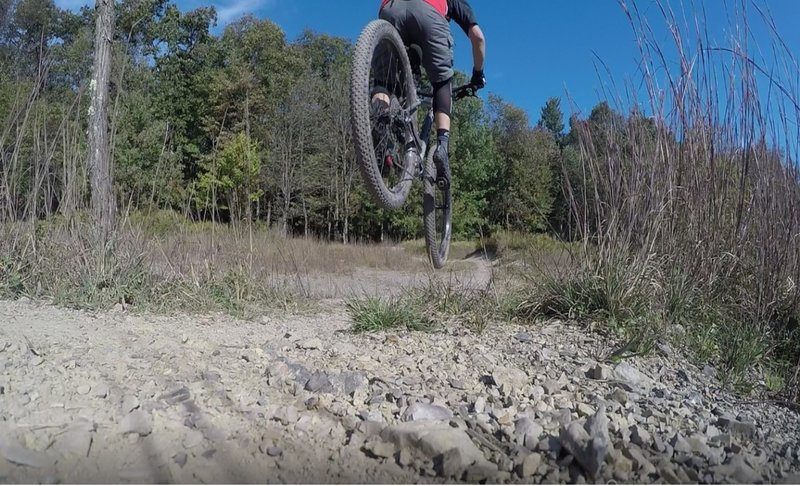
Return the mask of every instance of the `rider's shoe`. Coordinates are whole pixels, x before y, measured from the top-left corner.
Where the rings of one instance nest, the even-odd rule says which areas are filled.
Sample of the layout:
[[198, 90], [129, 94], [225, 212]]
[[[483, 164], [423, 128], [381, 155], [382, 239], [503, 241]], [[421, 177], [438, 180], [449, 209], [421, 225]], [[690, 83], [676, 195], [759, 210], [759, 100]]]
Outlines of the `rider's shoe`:
[[441, 190], [449, 189], [450, 185], [449, 172], [449, 167], [448, 144], [440, 142], [437, 146], [434, 153], [433, 159], [437, 170], [436, 183]]

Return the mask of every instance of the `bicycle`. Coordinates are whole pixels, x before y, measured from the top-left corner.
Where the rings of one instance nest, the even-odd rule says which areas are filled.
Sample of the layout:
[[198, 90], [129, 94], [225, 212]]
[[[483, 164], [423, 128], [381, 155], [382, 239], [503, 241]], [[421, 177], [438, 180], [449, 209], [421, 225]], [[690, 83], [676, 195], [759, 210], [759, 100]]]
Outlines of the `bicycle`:
[[[420, 74], [418, 47], [406, 48], [397, 30], [389, 22], [377, 19], [370, 22], [363, 30], [355, 46], [351, 75], [350, 98], [356, 157], [365, 183], [374, 201], [383, 208], [393, 210], [402, 207], [406, 201], [414, 179], [421, 179], [423, 183], [423, 219], [425, 238], [429, 258], [434, 268], [439, 269], [446, 263], [452, 231], [452, 180], [449, 166], [443, 168], [443, 174], [438, 174], [433, 158], [436, 143], [430, 141], [434, 117], [432, 106], [433, 93], [418, 90]], [[388, 119], [379, 119], [371, 109], [372, 97], [377, 85], [390, 92]], [[467, 84], [453, 89], [453, 102], [469, 96], [476, 96], [477, 88]], [[420, 129], [417, 117], [420, 107], [426, 110]], [[387, 129], [382, 137], [376, 141], [379, 123]]]

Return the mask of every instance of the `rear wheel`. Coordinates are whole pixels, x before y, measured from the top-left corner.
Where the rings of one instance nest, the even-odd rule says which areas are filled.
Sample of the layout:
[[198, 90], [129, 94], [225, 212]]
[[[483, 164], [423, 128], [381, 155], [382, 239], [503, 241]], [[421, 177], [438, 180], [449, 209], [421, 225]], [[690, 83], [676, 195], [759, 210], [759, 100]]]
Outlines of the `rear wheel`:
[[[423, 204], [425, 237], [430, 260], [435, 269], [440, 269], [445, 265], [448, 255], [452, 229], [451, 220], [452, 208], [451, 187], [441, 188], [436, 184], [437, 170], [433, 158], [436, 146], [433, 141], [428, 151], [425, 164]], [[449, 166], [444, 167], [446, 180], [452, 181]]]
[[[406, 157], [406, 144], [413, 140], [415, 126], [413, 119], [406, 123], [405, 117], [416, 104], [416, 90], [405, 46], [396, 29], [389, 23], [383, 20], [374, 20], [365, 27], [356, 43], [351, 74], [351, 116], [356, 156], [365, 184], [376, 203], [387, 209], [396, 209], [404, 204], [412, 183], [417, 157]], [[392, 98], [388, 112], [376, 112], [372, 105], [373, 96], [377, 91], [388, 92]]]

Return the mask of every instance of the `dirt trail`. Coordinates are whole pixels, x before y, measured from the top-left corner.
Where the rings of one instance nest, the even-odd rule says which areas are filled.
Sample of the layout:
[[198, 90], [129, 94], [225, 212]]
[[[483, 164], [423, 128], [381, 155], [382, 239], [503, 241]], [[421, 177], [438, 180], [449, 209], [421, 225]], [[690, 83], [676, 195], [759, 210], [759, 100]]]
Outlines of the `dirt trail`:
[[[660, 355], [612, 367], [601, 362], [610, 345], [576, 327], [552, 321], [531, 328], [495, 322], [480, 336], [453, 322], [432, 333], [393, 332], [357, 335], [349, 333], [350, 323], [341, 299], [328, 299], [314, 315], [266, 316], [247, 322], [224, 316], [142, 316], [119, 312], [86, 313], [23, 301], [0, 302], [0, 482], [439, 482], [455, 480], [499, 482], [627, 481], [658, 482], [782, 481], [798, 471], [800, 416], [772, 405], [740, 405], [711, 378], [666, 348]], [[491, 273], [488, 262], [476, 261], [471, 285], [484, 285]]]

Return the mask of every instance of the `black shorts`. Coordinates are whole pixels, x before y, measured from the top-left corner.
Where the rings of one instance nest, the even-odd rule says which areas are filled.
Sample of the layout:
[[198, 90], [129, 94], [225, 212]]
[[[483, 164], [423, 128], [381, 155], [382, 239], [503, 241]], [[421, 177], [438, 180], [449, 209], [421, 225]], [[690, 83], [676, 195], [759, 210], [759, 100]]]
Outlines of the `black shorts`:
[[432, 6], [423, 0], [391, 0], [380, 12], [379, 17], [394, 25], [406, 46], [416, 45], [420, 47], [422, 52], [422, 64], [433, 84], [445, 82], [453, 77], [453, 37], [447, 20]]

